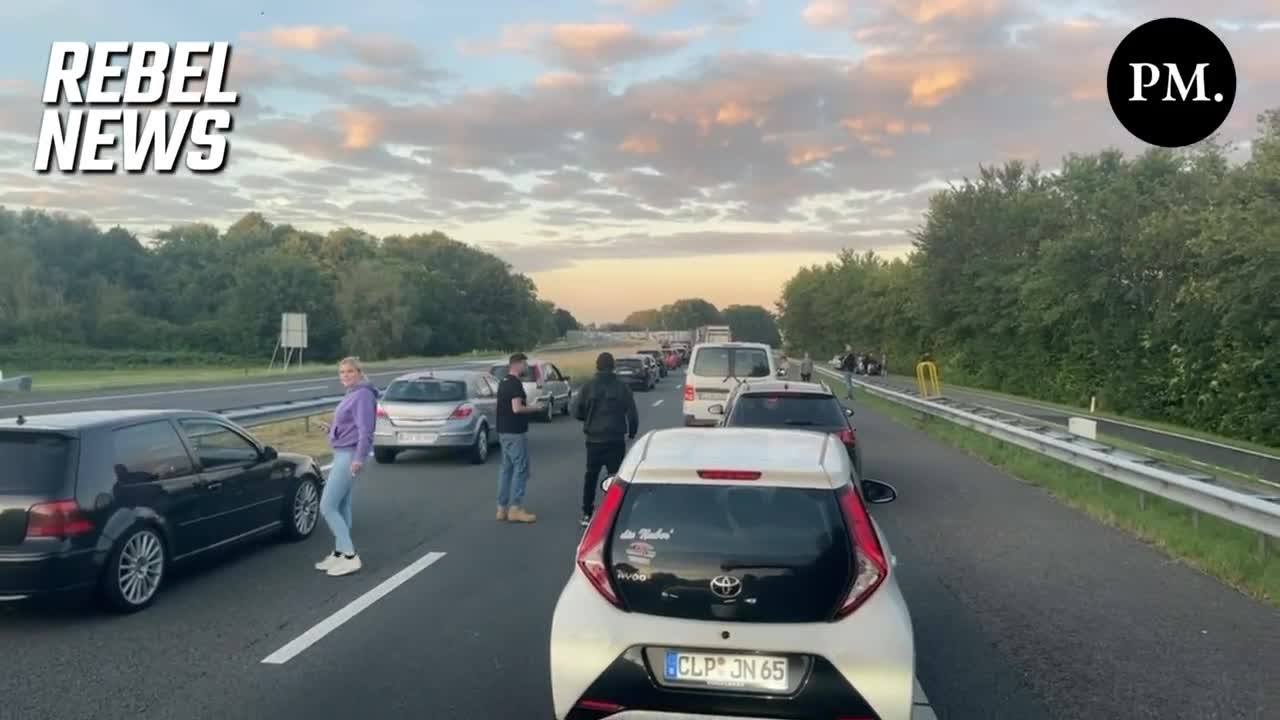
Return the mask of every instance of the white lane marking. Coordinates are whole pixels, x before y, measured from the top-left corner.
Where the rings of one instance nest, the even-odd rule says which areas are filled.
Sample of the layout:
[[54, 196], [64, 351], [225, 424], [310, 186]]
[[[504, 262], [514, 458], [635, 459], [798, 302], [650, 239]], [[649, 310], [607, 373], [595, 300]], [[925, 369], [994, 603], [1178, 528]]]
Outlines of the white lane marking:
[[262, 660], [262, 664], [273, 664], [280, 665], [286, 663], [391, 592], [446, 555], [444, 552], [429, 552], [408, 566], [302, 634]]
[[[314, 384], [315, 378], [297, 380], [264, 382], [235, 385], [222, 385], [125, 394], [84, 396], [73, 398], [14, 404], [0, 405], [0, 410], [29, 407], [48, 406], [107, 401], [197, 393], [219, 392], [280, 386], [296, 385], [309, 382]], [[369, 377], [375, 377], [404, 374], [404, 370], [368, 373]]]
[[653, 407], [657, 407], [661, 405], [664, 401], [663, 399], [658, 399], [660, 400], [656, 400], [653, 404]]
[[913, 704], [911, 716], [911, 720], [937, 720], [936, 712], [932, 708], [930, 703], [918, 679], [919, 678], [915, 678], [913, 688]]
[[289, 389], [288, 392], [293, 393], [310, 391], [326, 389], [329, 386], [323, 385], [316, 385], [301, 388], [297, 388]]

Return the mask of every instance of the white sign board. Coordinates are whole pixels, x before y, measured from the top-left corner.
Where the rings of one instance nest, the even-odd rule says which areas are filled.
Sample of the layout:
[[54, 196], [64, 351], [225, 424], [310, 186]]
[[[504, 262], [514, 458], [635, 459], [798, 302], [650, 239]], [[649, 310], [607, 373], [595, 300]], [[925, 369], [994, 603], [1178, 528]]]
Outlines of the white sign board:
[[284, 348], [305, 349], [308, 341], [307, 328], [307, 315], [303, 313], [283, 313], [281, 319], [281, 325], [280, 346]]
[[1070, 417], [1068, 423], [1068, 431], [1075, 435], [1096, 441], [1097, 437], [1097, 425], [1094, 420], [1076, 417]]

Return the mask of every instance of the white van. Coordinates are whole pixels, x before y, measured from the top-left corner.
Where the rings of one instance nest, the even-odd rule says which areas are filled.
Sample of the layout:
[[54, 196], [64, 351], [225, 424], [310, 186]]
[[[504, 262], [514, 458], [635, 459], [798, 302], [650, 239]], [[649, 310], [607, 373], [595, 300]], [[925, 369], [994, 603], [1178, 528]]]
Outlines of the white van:
[[683, 413], [685, 426], [715, 426], [721, 418], [708, 412], [711, 406], [724, 403], [732, 389], [740, 383], [752, 379], [775, 377], [779, 371], [771, 346], [762, 343], [726, 342], [701, 344], [694, 347], [683, 390]]

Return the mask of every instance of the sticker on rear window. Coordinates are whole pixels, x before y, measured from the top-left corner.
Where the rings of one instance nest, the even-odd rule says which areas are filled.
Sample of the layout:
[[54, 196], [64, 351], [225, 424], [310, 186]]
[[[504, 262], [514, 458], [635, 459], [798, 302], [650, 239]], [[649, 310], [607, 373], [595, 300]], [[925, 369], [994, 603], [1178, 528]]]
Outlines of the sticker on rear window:
[[626, 554], [629, 560], [639, 565], [648, 565], [653, 558], [656, 557], [656, 552], [653, 546], [644, 542], [632, 542], [626, 550]]
[[619, 536], [619, 540], [633, 540], [638, 537], [641, 540], [669, 540], [675, 531], [674, 527], [669, 531], [662, 528], [655, 529], [643, 528], [638, 531], [628, 529], [622, 532]]
[[615, 574], [618, 580], [623, 581], [641, 583], [646, 582], [650, 579], [647, 574], [638, 571], [633, 573], [623, 571], [619, 571]]

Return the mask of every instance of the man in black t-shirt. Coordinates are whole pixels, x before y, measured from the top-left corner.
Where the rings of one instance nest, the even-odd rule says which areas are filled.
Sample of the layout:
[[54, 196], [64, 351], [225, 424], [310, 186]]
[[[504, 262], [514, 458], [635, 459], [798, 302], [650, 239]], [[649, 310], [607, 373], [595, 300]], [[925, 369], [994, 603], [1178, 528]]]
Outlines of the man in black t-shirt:
[[527, 439], [529, 422], [527, 416], [539, 412], [538, 408], [526, 405], [527, 397], [521, 378], [527, 367], [527, 357], [520, 352], [510, 356], [507, 376], [500, 382], [497, 399], [497, 431], [501, 448], [501, 461], [498, 485], [497, 510], [497, 520], [520, 523], [531, 523], [536, 521], [536, 516], [523, 508], [522, 504], [530, 472]]

